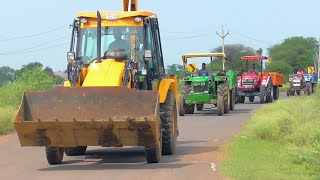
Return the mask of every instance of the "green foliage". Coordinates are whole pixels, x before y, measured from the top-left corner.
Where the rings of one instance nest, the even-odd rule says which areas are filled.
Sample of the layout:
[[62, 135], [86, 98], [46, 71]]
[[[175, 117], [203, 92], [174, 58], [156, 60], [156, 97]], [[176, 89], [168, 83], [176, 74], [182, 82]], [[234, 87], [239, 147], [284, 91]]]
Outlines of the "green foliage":
[[10, 106], [6, 106], [8, 107], [0, 107], [0, 135], [6, 134], [11, 132], [15, 129], [14, 128], [12, 121], [17, 111], [17, 108]]
[[[254, 113], [250, 121], [246, 124], [242, 135], [248, 138], [251, 142], [258, 141], [268, 144], [276, 143], [281, 145], [284, 148], [278, 153], [286, 153], [279, 159], [286, 163], [285, 166], [299, 166], [302, 171], [300, 174], [310, 176], [306, 178], [299, 177], [305, 179], [312, 179], [315, 175], [319, 180], [320, 162], [320, 108], [318, 105], [320, 98], [320, 92], [311, 96], [304, 96], [281, 100], [277, 101], [272, 104], [265, 105], [259, 110]], [[232, 146], [230, 151], [238, 151], [238, 157], [251, 158], [257, 167], [261, 166], [261, 163], [271, 163], [264, 160], [263, 157], [274, 150], [269, 150], [259, 156], [250, 156], [249, 154], [254, 154], [258, 151], [254, 149], [248, 149], [248, 154], [245, 153], [235, 149], [236, 147]], [[266, 167], [271, 173], [273, 171], [272, 167], [278, 165], [273, 163]], [[241, 141], [239, 136], [235, 141], [235, 143]], [[292, 169], [290, 173], [295, 174], [296, 170]], [[257, 175], [260, 173], [252, 171], [251, 173]], [[250, 168], [247, 164], [244, 168]], [[286, 174], [286, 170], [280, 173]], [[271, 157], [274, 158], [278, 155]], [[230, 157], [232, 162], [232, 157]]]
[[178, 75], [178, 78], [181, 79], [184, 75], [184, 70], [183, 65], [175, 64], [171, 64], [173, 65], [168, 65], [166, 71], [167, 71], [167, 75], [168, 74]]
[[[225, 45], [225, 51], [228, 61], [226, 65], [227, 67], [226, 66], [227, 69], [238, 70], [245, 70], [245, 63], [241, 60], [240, 59], [241, 56], [252, 55], [256, 55], [257, 51], [252, 48], [248, 46], [246, 46], [242, 44], [231, 44], [229, 45]], [[220, 59], [217, 59], [217, 60], [212, 63], [214, 63], [214, 67], [217, 66], [223, 67]], [[222, 52], [222, 50], [221, 46], [220, 46], [213, 49], [212, 52]], [[221, 69], [218, 70], [222, 70], [222, 68]]]
[[320, 177], [318, 174], [311, 174], [305, 169], [308, 168], [304, 165], [296, 164], [292, 162], [292, 158], [285, 147], [281, 143], [241, 136], [236, 139], [231, 145], [231, 148], [228, 153], [228, 157], [223, 164], [223, 172], [225, 176], [228, 176], [238, 180], [257, 180], [255, 179], [264, 180], [277, 179], [290, 180], [294, 179], [298, 180], [303, 179], [319, 179]]
[[4, 84], [13, 82], [15, 77], [15, 70], [7, 66], [2, 66], [4, 67], [0, 67], [0, 86], [1, 88]]
[[54, 84], [54, 78], [49, 75], [48, 73], [43, 70], [39, 68], [35, 68], [33, 69], [24, 71], [13, 83], [9, 84], [7, 84], [0, 89], [0, 107], [12, 106], [17, 107], [21, 101], [23, 92], [25, 91], [44, 90], [49, 88], [53, 86]]
[[285, 76], [285, 80], [288, 80], [288, 75], [293, 73], [293, 68], [287, 63], [283, 61], [271, 61], [271, 62], [267, 64], [266, 69], [266, 71], [272, 72], [276, 72], [283, 73]]
[[313, 66], [313, 59], [314, 49], [316, 45], [317, 41], [315, 38], [309, 37], [306, 38], [302, 37], [292, 37], [285, 39], [281, 44], [277, 44], [268, 49], [270, 57], [273, 61], [282, 61], [288, 63], [295, 71], [299, 68], [304, 69], [308, 67], [309, 66]]

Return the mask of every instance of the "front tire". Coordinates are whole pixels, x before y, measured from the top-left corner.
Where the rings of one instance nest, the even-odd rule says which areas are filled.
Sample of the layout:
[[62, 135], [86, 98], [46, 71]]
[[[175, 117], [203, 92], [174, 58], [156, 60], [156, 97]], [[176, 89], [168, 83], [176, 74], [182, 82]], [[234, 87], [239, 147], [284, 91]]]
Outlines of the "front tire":
[[260, 104], [264, 104], [265, 102], [265, 95], [266, 87], [265, 86], [261, 86], [260, 89]]
[[204, 107], [204, 104], [196, 104], [196, 107], [197, 111], [202, 111]]
[[64, 149], [60, 147], [46, 147], [45, 152], [46, 150], [46, 156], [47, 160], [50, 165], [56, 165], [61, 164], [63, 159], [64, 153]]
[[250, 102], [254, 102], [255, 96], [249, 96], [249, 100]]
[[164, 103], [160, 105], [160, 117], [162, 125], [162, 155], [170, 155], [174, 154], [176, 149], [177, 133], [177, 116], [176, 103], [175, 99], [174, 94], [170, 89], [167, 94], [167, 98], [165, 102]]
[[230, 100], [230, 111], [233, 111], [235, 107], [236, 100], [235, 93], [235, 88], [233, 88], [230, 92], [230, 97], [231, 95]]

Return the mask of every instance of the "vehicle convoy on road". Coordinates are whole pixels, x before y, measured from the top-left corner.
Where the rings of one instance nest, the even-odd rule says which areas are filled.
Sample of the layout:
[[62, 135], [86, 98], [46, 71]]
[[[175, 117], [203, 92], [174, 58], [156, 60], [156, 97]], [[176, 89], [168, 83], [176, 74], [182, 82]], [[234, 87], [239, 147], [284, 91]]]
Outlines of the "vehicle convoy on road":
[[[263, 72], [263, 60], [268, 60], [267, 56], [244, 56], [240, 58], [246, 62], [246, 66], [247, 72], [243, 72], [238, 78], [238, 86], [236, 94], [238, 104], [239, 103], [244, 103], [246, 97], [249, 97], [249, 101], [253, 103], [255, 96], [260, 97], [260, 104], [266, 103], [270, 103], [279, 98], [279, 88], [283, 86], [284, 80], [284, 75], [276, 72]], [[250, 69], [248, 72], [248, 62], [252, 61], [260, 61], [260, 73], [256, 68], [254, 72]]]
[[[205, 104], [214, 104], [217, 108], [217, 112], [218, 116], [222, 116], [224, 114], [229, 112], [229, 110], [234, 110], [235, 106], [235, 94], [237, 82], [237, 78], [232, 70], [225, 70], [225, 64], [227, 60], [224, 53], [205, 53], [201, 54], [186, 54], [182, 56], [183, 64], [185, 70], [185, 74], [183, 80], [182, 90], [179, 102], [179, 115], [183, 116], [186, 114], [190, 114], [194, 113], [196, 107], [197, 111], [202, 111]], [[223, 69], [219, 72], [212, 72], [204, 76], [201, 73], [199, 77], [196, 71], [196, 64], [188, 64], [188, 60], [192, 58], [203, 58], [205, 57], [209, 57], [212, 65], [213, 58], [221, 58], [223, 66]]]
[[311, 93], [315, 93], [318, 81], [318, 75], [315, 73], [311, 73], [309, 74], [305, 74], [303, 75], [303, 79], [298, 78], [297, 74], [293, 74], [289, 75], [289, 86], [287, 90], [287, 96], [301, 95], [301, 90], [302, 92], [303, 90], [304, 94], [311, 95]]
[[123, 0], [124, 12], [80, 12], [74, 22], [70, 50], [67, 54], [68, 64], [67, 68], [69, 81], [65, 81], [65, 86], [42, 92], [25, 92], [21, 105], [14, 121], [15, 128], [22, 146], [44, 146], [48, 163], [52, 165], [62, 163], [64, 153], [69, 156], [82, 155], [86, 152], [87, 146], [117, 147], [130, 146], [144, 146], [147, 163], [159, 163], [161, 155], [170, 155], [175, 153], [176, 143], [178, 134], [177, 117], [178, 92], [177, 87], [177, 76], [165, 76], [159, 26], [156, 14], [148, 11], [138, 11], [138, 5], [136, 0]]

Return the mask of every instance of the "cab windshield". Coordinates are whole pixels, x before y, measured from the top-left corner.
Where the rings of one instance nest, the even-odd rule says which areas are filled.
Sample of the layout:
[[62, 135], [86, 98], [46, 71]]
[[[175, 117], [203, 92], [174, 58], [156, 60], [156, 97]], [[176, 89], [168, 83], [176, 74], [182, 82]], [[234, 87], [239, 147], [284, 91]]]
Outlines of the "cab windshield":
[[[112, 50], [118, 50], [123, 49], [128, 56], [130, 58], [136, 62], [141, 61], [143, 57], [143, 27], [139, 26], [135, 27], [134, 26], [126, 27], [102, 27], [101, 38], [101, 56], [103, 57], [106, 52]], [[97, 59], [97, 28], [83, 28], [79, 30], [77, 50], [77, 59], [81, 60], [86, 64], [90, 64], [93, 60]]]

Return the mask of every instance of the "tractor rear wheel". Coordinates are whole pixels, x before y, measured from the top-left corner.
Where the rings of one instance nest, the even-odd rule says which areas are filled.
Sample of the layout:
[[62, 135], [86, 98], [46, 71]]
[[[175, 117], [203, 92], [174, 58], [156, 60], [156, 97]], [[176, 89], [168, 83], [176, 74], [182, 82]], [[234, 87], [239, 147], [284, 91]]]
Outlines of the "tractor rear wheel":
[[235, 93], [235, 89], [234, 87], [231, 91], [230, 89], [230, 111], [233, 111], [235, 107], [236, 100]]
[[309, 81], [306, 86], [306, 92], [308, 96], [311, 95], [312, 87], [312, 85]]
[[[193, 114], [194, 112], [194, 107], [195, 105], [193, 104], [189, 105], [185, 103], [184, 104], [185, 114]], [[186, 98], [185, 94], [186, 95], [187, 93], [188, 95], [191, 90], [191, 86], [187, 85], [183, 87], [183, 92], [184, 98]]]
[[250, 102], [254, 102], [255, 96], [249, 96], [249, 100]]
[[218, 95], [217, 100], [217, 112], [218, 116], [223, 116], [224, 114], [224, 97], [222, 95]]
[[168, 92], [166, 101], [162, 104], [160, 106], [160, 115], [162, 130], [162, 155], [171, 155], [175, 153], [177, 137], [177, 116], [176, 103], [175, 99], [174, 94], [170, 89]]
[[219, 95], [223, 96], [224, 106], [224, 114], [227, 114], [229, 112], [229, 108], [228, 95], [229, 97], [228, 93], [229, 95], [228, 91], [228, 87], [229, 83], [227, 81], [223, 83], [220, 83], [217, 88], [217, 93], [218, 97]]
[[204, 104], [196, 104], [196, 107], [197, 111], [202, 111], [204, 106]]
[[49, 164], [52, 165], [57, 165], [62, 163], [64, 153], [64, 149], [60, 147], [46, 147], [45, 149], [46, 153], [46, 157]]
[[185, 99], [183, 95], [181, 97], [180, 95], [179, 102], [179, 114], [180, 116], [184, 116], [185, 114]]
[[65, 154], [68, 156], [78, 156], [85, 155], [85, 154], [87, 147], [88, 146], [78, 146], [80, 147], [65, 148]]
[[273, 85], [272, 84], [272, 80], [271, 77], [267, 85], [266, 90], [266, 103], [272, 103], [273, 102], [272, 91]]

